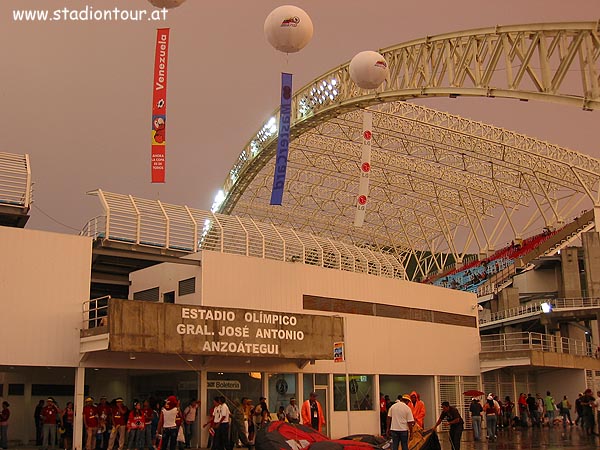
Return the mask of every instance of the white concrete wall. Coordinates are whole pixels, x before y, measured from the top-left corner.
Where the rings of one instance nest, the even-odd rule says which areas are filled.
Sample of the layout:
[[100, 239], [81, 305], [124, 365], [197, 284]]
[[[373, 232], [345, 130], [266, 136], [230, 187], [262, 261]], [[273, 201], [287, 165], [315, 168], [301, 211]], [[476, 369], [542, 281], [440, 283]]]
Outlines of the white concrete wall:
[[[32, 384], [73, 385], [75, 372], [75, 368], [27, 367], [9, 366], [0, 371], [0, 384], [4, 384], [4, 396], [0, 395], [1, 399], [9, 402], [11, 414], [9, 422], [9, 441], [19, 441], [26, 444], [31, 441], [35, 441], [35, 425], [33, 419], [34, 410], [39, 400], [46, 400], [47, 396], [32, 396]], [[24, 395], [8, 395], [8, 384], [24, 384]], [[73, 396], [60, 396], [53, 394], [60, 407], [64, 408], [68, 401], [73, 401]]]
[[[133, 293], [159, 286], [159, 301], [163, 302], [163, 295], [167, 292], [175, 291], [175, 303], [190, 304], [201, 304], [201, 268], [197, 266], [181, 264], [163, 263], [130, 274], [131, 286], [129, 290], [129, 299], [133, 299]], [[196, 277], [196, 291], [197, 292], [179, 297], [178, 285], [180, 281], [188, 279], [193, 277]], [[200, 259], [200, 254], [189, 255], [186, 259]]]
[[518, 288], [521, 295], [526, 294], [541, 293], [554, 292], [558, 291], [558, 281], [557, 274], [555, 269], [546, 269], [544, 270], [540, 270], [528, 271], [518, 275], [513, 278], [513, 287]]
[[[212, 252], [202, 252], [201, 291], [195, 298], [203, 305], [296, 313], [329, 314], [325, 312], [303, 310], [303, 295], [310, 295], [425, 309], [477, 317], [476, 295], [417, 283], [317, 267], [296, 263], [267, 260]], [[434, 375], [452, 375], [479, 376], [479, 329], [416, 321], [337, 313], [346, 317], [347, 334], [345, 340], [346, 362], [318, 361], [301, 369], [294, 365], [296, 361], [287, 361], [252, 358], [253, 369], [272, 373], [285, 372], [312, 372], [338, 374], [395, 375], [394, 392], [388, 392], [393, 399], [401, 392], [418, 389], [430, 409], [426, 422], [429, 426], [434, 423]], [[376, 433], [379, 428], [379, 410], [367, 411], [335, 412], [329, 409], [330, 436], [339, 437], [354, 433]], [[187, 278], [189, 267], [170, 265], [162, 274], [162, 265], [139, 271], [131, 275], [131, 292], [159, 286], [161, 293], [172, 289], [178, 280]], [[244, 358], [209, 359], [203, 367], [229, 371], [244, 371]], [[184, 300], [177, 298], [176, 303], [191, 303], [191, 295]], [[328, 404], [333, 406], [333, 393], [330, 385]], [[103, 365], [97, 357], [86, 363]], [[141, 364], [146, 359], [141, 354], [135, 362]], [[379, 392], [373, 392], [373, 401], [377, 404]]]
[[571, 413], [571, 417], [573, 422], [577, 416], [575, 409], [575, 401], [578, 397], [578, 393], [585, 391], [586, 387], [586, 383], [585, 370], [581, 369], [551, 369], [538, 372], [537, 379], [537, 392], [546, 397], [546, 391], [550, 391], [552, 396], [556, 402], [561, 401], [566, 394], [572, 406]]
[[6, 365], [54, 366], [77, 367], [79, 360], [79, 333], [82, 323], [82, 303], [89, 298], [91, 253], [91, 238], [7, 227], [0, 227], [0, 300], [1, 304], [0, 325], [0, 341], [2, 345], [0, 363]]
[[[297, 263], [275, 261], [204, 251], [202, 269], [203, 305], [245, 308], [301, 313], [303, 294], [418, 308], [476, 316], [476, 295], [418, 283], [316, 267]], [[358, 315], [347, 315], [347, 335], [345, 342], [347, 359], [346, 366], [348, 373], [422, 375], [479, 375], [479, 336], [477, 328], [462, 327], [424, 322]], [[332, 361], [317, 361], [315, 365], [307, 366], [306, 370], [329, 373], [343, 373], [344, 369]], [[407, 354], [420, 355], [407, 364], [405, 360]], [[312, 314], [327, 314], [316, 311], [303, 311]]]

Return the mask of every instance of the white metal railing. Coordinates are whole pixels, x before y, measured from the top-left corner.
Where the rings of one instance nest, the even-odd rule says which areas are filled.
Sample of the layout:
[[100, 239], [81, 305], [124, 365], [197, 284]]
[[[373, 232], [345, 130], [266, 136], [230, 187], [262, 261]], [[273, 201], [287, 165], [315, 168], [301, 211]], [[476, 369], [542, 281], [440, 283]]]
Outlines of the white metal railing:
[[29, 209], [31, 203], [32, 191], [31, 172], [28, 154], [20, 155], [0, 152], [0, 205], [5, 206], [10, 206]]
[[555, 353], [564, 353], [581, 356], [593, 356], [592, 344], [579, 340], [538, 333], [520, 332], [511, 333], [488, 335], [481, 336], [481, 352], [507, 352], [523, 350], [532, 350]]
[[551, 309], [556, 311], [573, 309], [596, 308], [600, 308], [600, 298], [563, 298], [561, 299], [547, 299], [543, 301], [532, 302], [512, 308], [488, 314], [479, 318], [479, 324], [484, 325], [495, 322], [510, 320], [542, 313], [542, 304], [545, 303], [549, 305]]
[[101, 297], [84, 301], [82, 305], [82, 329], [88, 329], [100, 327], [104, 327], [108, 325], [108, 304], [111, 297], [109, 296]]
[[99, 197], [105, 211], [104, 215], [96, 217], [86, 224], [80, 234], [98, 239], [105, 239], [151, 247], [164, 248], [188, 253], [207, 250], [313, 265], [346, 271], [366, 273], [389, 278], [406, 279], [405, 267], [395, 255], [296, 231], [292, 229], [259, 222], [247, 217], [232, 216], [144, 199], [98, 190], [90, 193]]

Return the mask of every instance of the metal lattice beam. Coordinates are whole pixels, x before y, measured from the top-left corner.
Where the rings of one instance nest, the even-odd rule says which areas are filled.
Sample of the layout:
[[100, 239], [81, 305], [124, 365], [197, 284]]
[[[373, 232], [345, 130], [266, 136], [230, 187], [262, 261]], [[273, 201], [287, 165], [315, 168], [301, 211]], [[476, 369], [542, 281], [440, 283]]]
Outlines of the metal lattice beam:
[[[409, 42], [382, 51], [390, 67], [391, 78], [375, 92], [361, 90], [350, 80], [347, 64], [332, 70], [297, 92], [293, 98], [290, 153], [284, 207], [268, 206], [276, 145], [277, 110], [245, 148], [224, 184], [221, 201], [214, 204], [214, 210], [260, 218], [361, 245], [367, 243], [378, 248], [393, 248], [409, 259], [421, 251], [444, 251], [460, 260], [472, 242], [491, 250], [507, 226], [516, 235], [523, 233], [513, 215], [523, 208], [533, 207], [543, 224], [560, 223], [580, 202], [598, 203], [600, 188], [600, 160], [517, 133], [401, 101], [418, 97], [468, 95], [542, 100], [575, 105], [591, 110], [600, 108], [598, 77], [600, 70], [600, 40], [596, 22], [508, 26], [454, 33]], [[351, 227], [355, 205], [361, 129], [361, 108], [373, 110], [373, 150], [370, 201], [364, 229]], [[434, 259], [418, 262], [421, 270], [441, 263]], [[485, 227], [495, 217], [493, 229]]]

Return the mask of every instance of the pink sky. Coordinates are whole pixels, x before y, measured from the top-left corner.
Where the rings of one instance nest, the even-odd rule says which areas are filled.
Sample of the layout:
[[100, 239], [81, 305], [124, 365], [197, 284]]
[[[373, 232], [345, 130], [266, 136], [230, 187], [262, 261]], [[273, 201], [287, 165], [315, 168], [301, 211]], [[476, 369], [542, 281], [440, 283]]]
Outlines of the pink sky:
[[[313, 40], [304, 50], [287, 58], [270, 47], [263, 35], [263, 21], [272, 9], [287, 2], [264, 0], [189, 0], [180, 7], [169, 11], [166, 22], [14, 22], [13, 9], [105, 8], [152, 9], [147, 0], [1, 0], [0, 5], [2, 136], [0, 151], [31, 155], [35, 202], [28, 228], [74, 233], [90, 219], [102, 212], [98, 200], [84, 193], [95, 188], [209, 210], [214, 197], [242, 148], [278, 105], [280, 71], [293, 71], [296, 89], [335, 66], [345, 63], [360, 51], [383, 48], [428, 35], [498, 25], [569, 21], [595, 21], [600, 19], [600, 3], [596, 0], [460, 0], [450, 1], [380, 0], [307, 0], [293, 2], [311, 15], [315, 30]], [[425, 105], [508, 128], [598, 157], [600, 112], [585, 112], [577, 108], [544, 103], [494, 99], [457, 99], [420, 100]], [[168, 91], [167, 181], [164, 185], [150, 184], [150, 127], [154, 41], [157, 27], [171, 27]]]

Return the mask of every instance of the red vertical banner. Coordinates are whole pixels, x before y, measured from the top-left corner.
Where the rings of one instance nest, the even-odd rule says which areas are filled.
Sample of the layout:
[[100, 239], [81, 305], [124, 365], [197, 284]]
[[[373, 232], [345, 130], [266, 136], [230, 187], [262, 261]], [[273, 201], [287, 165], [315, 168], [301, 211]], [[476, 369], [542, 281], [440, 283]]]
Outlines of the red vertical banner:
[[157, 30], [154, 71], [153, 90], [152, 121], [152, 140], [151, 163], [151, 173], [152, 183], [165, 183], [166, 133], [166, 113], [167, 73], [168, 53], [169, 33], [170, 29], [166, 28]]

